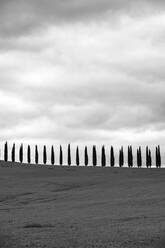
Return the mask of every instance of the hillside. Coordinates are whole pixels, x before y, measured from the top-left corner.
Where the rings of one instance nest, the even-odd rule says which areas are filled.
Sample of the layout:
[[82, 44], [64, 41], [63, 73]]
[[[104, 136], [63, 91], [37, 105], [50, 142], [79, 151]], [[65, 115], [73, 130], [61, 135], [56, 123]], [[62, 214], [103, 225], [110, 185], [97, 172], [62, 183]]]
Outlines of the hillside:
[[165, 169], [146, 169], [108, 168], [62, 167], [18, 165], [7, 164], [0, 162], [0, 218], [1, 222], [0, 229], [0, 248], [22, 248], [26, 247], [39, 248], [100, 248], [104, 247], [121, 248], [131, 248], [135, 247], [142, 248], [164, 248], [165, 239], [164, 235], [165, 229]]

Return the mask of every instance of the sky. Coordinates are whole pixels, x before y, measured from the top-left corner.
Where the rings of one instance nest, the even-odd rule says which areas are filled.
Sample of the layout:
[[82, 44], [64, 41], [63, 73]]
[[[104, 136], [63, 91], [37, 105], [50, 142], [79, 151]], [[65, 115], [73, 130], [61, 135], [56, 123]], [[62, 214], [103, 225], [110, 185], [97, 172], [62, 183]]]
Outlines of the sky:
[[159, 144], [165, 148], [165, 30], [165, 0], [141, 0], [137, 1], [131, 0], [68, 0], [0, 0], [0, 7], [0, 125], [1, 141], [47, 144], [101, 144], [118, 146], [131, 144], [135, 146], [148, 144], [152, 147]]

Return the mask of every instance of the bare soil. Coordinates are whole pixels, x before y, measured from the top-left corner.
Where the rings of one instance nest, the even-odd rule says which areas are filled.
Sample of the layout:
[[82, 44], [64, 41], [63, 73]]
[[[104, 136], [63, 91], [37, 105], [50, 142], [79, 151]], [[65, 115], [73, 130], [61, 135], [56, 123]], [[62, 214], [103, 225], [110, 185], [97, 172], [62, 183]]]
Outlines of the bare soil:
[[70, 167], [22, 165], [9, 163], [0, 162], [0, 248], [89, 248], [165, 248], [165, 169], [142, 169], [114, 168]]

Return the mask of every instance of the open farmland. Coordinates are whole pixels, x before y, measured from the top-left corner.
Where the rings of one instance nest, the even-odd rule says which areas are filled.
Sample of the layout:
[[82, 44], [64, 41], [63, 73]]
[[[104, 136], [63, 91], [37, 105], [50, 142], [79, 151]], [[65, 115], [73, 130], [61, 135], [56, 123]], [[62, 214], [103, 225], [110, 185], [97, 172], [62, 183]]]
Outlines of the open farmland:
[[21, 165], [1, 162], [0, 171], [0, 248], [22, 248], [26, 247], [39, 248], [97, 248], [107, 247], [118, 248], [130, 248], [134, 247], [143, 248], [165, 248], [165, 169], [142, 169], [114, 168], [72, 167]]

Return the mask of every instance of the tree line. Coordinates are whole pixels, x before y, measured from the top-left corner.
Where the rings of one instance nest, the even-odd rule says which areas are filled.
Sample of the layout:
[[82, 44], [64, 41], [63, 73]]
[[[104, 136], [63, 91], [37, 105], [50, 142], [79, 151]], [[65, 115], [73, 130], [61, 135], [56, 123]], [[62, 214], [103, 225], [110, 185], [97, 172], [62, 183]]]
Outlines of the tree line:
[[[132, 146], [128, 146], [127, 163], [128, 167], [130, 167], [130, 168], [134, 166], [134, 159]], [[147, 168], [151, 168], [153, 164], [151, 150], [147, 145], [146, 150], [146, 166]], [[162, 163], [161, 158], [160, 146], [157, 146], [156, 149], [155, 153], [156, 167], [160, 169]], [[107, 158], [105, 148], [105, 146], [102, 146], [101, 151], [101, 166], [104, 167], [108, 165], [107, 162]], [[98, 165], [98, 158], [96, 146], [94, 145], [92, 148], [92, 164], [94, 167]], [[113, 146], [111, 146], [109, 153], [109, 165], [112, 167], [116, 166], [115, 165], [115, 155]], [[119, 151], [119, 155], [118, 159], [119, 163], [119, 167], [123, 167], [125, 163], [125, 161], [124, 150], [122, 146]], [[142, 167], [142, 151], [140, 146], [137, 150], [136, 160], [137, 166], [138, 168]], [[68, 166], [71, 166], [72, 162], [71, 151], [71, 147], [69, 143], [67, 150], [67, 162]], [[85, 146], [84, 153], [84, 162], [85, 166], [89, 166], [89, 155], [87, 146]], [[24, 156], [25, 156], [24, 151], [23, 144], [21, 144], [19, 150], [19, 162], [23, 164]], [[7, 162], [9, 161], [8, 156], [9, 153], [8, 148], [8, 143], [6, 142], [4, 146], [4, 161]], [[11, 160], [12, 162], [16, 162], [16, 148], [14, 143], [11, 150]], [[47, 148], [44, 144], [43, 149], [43, 154], [42, 158], [43, 160], [43, 164], [47, 165]], [[56, 162], [56, 158], [54, 148], [52, 145], [51, 150], [51, 163], [53, 166]], [[31, 161], [31, 148], [28, 144], [26, 153], [27, 159], [27, 161], [30, 165]], [[59, 165], [63, 166], [63, 149], [61, 145], [60, 144], [59, 157]], [[38, 147], [36, 144], [35, 149], [35, 164], [39, 164], [39, 156]], [[80, 162], [79, 148], [77, 145], [76, 150], [76, 165], [79, 166]]]

